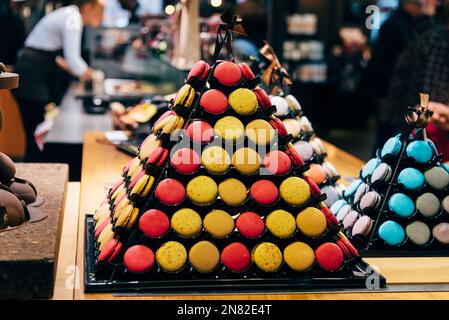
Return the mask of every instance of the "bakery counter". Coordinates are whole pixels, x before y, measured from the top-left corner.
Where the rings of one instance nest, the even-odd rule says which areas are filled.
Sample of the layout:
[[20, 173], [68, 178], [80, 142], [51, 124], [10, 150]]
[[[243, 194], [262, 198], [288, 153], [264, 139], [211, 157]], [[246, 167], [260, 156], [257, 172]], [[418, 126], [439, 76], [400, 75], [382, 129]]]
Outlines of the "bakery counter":
[[[344, 292], [320, 292], [265, 294], [247, 294], [193, 295], [169, 295], [133, 296], [91, 293], [84, 293], [83, 286], [84, 262], [84, 242], [85, 214], [93, 212], [102, 200], [108, 187], [118, 179], [124, 166], [131, 158], [127, 155], [117, 150], [112, 145], [105, 143], [104, 134], [100, 132], [89, 132], [84, 136], [83, 161], [78, 222], [78, 231], [76, 259], [76, 276], [74, 282], [74, 299], [109, 299], [113, 298], [124, 299], [228, 299], [364, 299], [449, 299], [449, 258], [371, 258], [365, 260], [370, 264], [378, 269], [387, 279], [388, 288], [382, 291]], [[330, 144], [325, 143], [330, 161], [340, 170], [343, 178], [357, 175], [364, 162]]]

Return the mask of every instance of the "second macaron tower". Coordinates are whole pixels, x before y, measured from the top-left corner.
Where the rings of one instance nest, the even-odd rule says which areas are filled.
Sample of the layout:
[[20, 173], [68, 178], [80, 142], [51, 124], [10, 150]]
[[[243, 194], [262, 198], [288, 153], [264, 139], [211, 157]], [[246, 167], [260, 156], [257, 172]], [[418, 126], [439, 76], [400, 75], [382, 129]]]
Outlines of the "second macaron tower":
[[345, 199], [335, 203], [331, 209], [344, 227], [348, 236], [360, 250], [368, 250], [365, 254], [370, 256], [435, 255], [447, 254], [449, 241], [449, 167], [439, 162], [442, 158], [432, 141], [426, 137], [425, 128], [429, 114], [427, 109], [428, 95], [421, 95], [421, 106], [411, 112], [407, 117], [409, 124], [402, 133], [387, 140], [375, 157], [367, 162], [360, 172], [359, 178], [352, 182], [344, 193]]
[[[283, 123], [273, 114], [276, 110], [265, 91], [258, 86], [258, 80], [247, 65], [228, 61], [217, 61], [210, 65], [202, 61], [194, 65], [168, 111], [158, 119], [151, 134], [141, 145], [139, 155], [124, 168], [122, 177], [93, 216], [87, 220], [86, 267], [86, 290], [142, 289], [221, 290], [225, 282], [233, 290], [254, 285], [301, 287], [327, 285], [344, 286], [346, 280], [365, 287], [367, 265], [360, 259], [356, 250], [340, 230], [337, 219], [323, 202], [325, 198], [314, 181], [304, 174], [308, 167], [302, 160], [291, 143]], [[224, 32], [224, 37], [217, 44], [217, 50], [230, 41], [232, 26], [231, 22], [220, 25], [219, 35]]]
[[292, 83], [289, 75], [280, 63], [272, 47], [266, 42], [265, 46], [259, 51], [264, 60], [265, 70], [262, 75], [262, 80], [269, 89], [271, 102], [276, 108], [275, 116], [281, 119], [287, 131], [293, 138], [292, 142], [295, 149], [299, 154], [305, 163], [309, 164], [310, 168], [306, 173], [320, 188], [322, 192], [326, 194], [325, 204], [330, 207], [333, 203], [342, 198], [343, 186], [337, 183], [340, 178], [340, 174], [333, 164], [327, 158], [326, 148], [321, 140], [315, 133], [313, 126], [303, 111], [301, 106], [296, 97], [291, 94], [287, 94]]

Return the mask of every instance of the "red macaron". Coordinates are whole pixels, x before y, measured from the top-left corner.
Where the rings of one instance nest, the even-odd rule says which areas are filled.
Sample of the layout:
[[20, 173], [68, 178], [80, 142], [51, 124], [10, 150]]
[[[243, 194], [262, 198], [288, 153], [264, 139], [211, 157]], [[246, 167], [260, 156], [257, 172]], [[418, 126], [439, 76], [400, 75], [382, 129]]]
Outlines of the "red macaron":
[[210, 70], [210, 65], [205, 62], [201, 60], [194, 64], [189, 73], [187, 77], [187, 80], [194, 78], [204, 81], [207, 77], [208, 74]]
[[94, 235], [95, 239], [97, 239], [101, 233], [106, 227], [108, 225], [111, 223], [111, 219], [109, 218], [110, 219], [105, 219], [96, 229]]
[[139, 221], [139, 227], [142, 232], [148, 237], [153, 238], [158, 238], [163, 236], [169, 231], [170, 227], [170, 221], [166, 214], [160, 210], [154, 209], [150, 209], [144, 213], [141, 217]]
[[199, 103], [202, 108], [207, 112], [213, 114], [220, 114], [226, 111], [228, 107], [228, 99], [225, 94], [218, 90], [214, 89], [210, 89], [205, 92], [202, 96]]
[[197, 152], [192, 149], [188, 148], [181, 148], [174, 153], [171, 158], [170, 161], [171, 166], [178, 172], [182, 174], [191, 174], [195, 172], [200, 166], [201, 160]]
[[312, 178], [306, 175], [303, 178], [307, 183], [309, 185], [312, 196], [317, 197], [321, 196], [321, 191], [317, 184], [315, 182]]
[[266, 154], [263, 160], [263, 164], [264, 168], [268, 170], [271, 174], [276, 175], [283, 175], [290, 171], [292, 164], [289, 156], [285, 153], [279, 150], [275, 150]]
[[230, 244], [224, 248], [221, 254], [221, 260], [224, 266], [230, 270], [234, 272], [241, 272], [247, 269], [251, 262], [251, 258], [250, 253], [246, 247], [246, 246], [239, 242], [235, 242]]
[[250, 195], [254, 200], [256, 202], [263, 205], [269, 205], [274, 203], [278, 199], [279, 193], [278, 189], [274, 183], [268, 180], [259, 180], [252, 185], [250, 189]]
[[168, 157], [169, 153], [170, 152], [166, 149], [161, 147], [158, 147], [148, 158], [146, 164], [146, 165], [150, 165], [150, 164], [154, 165], [158, 167], [162, 167]]
[[248, 80], [252, 80], [256, 77], [255, 76], [253, 72], [249, 66], [245, 63], [241, 63], [237, 65], [240, 67], [243, 77]]
[[330, 272], [337, 271], [342, 265], [344, 260], [342, 251], [338, 245], [330, 242], [326, 242], [318, 247], [315, 251], [316, 260], [319, 266], [324, 270]]
[[182, 183], [175, 179], [168, 178], [161, 181], [156, 188], [155, 195], [163, 204], [171, 206], [177, 205], [183, 202], [186, 196], [186, 192], [185, 188]]
[[265, 90], [259, 87], [253, 90], [255, 94], [259, 104], [262, 109], [267, 109], [271, 107], [272, 106], [271, 101], [268, 95]]
[[123, 261], [125, 266], [130, 272], [139, 274], [148, 272], [154, 264], [155, 258], [153, 251], [149, 248], [143, 245], [136, 245], [129, 248], [124, 255]]
[[265, 225], [263, 219], [257, 213], [251, 212], [245, 212], [240, 214], [236, 222], [236, 226], [240, 234], [247, 238], [256, 238], [260, 236], [265, 230]]
[[98, 260], [100, 262], [102, 261], [113, 262], [120, 252], [122, 248], [122, 243], [120, 242], [116, 239], [110, 239], [106, 244], [100, 254]]
[[214, 134], [215, 136], [214, 130], [210, 124], [205, 121], [201, 120], [193, 120], [186, 128], [186, 132], [192, 141], [197, 142], [195, 143], [205, 144], [210, 143], [214, 138]]
[[294, 165], [299, 166], [303, 165], [304, 163], [303, 159], [301, 157], [294, 147], [292, 147], [288, 149], [287, 148], [286, 153], [287, 153], [294, 164]]
[[277, 118], [273, 117], [275, 118], [271, 118], [269, 122], [273, 128], [277, 133], [280, 138], [285, 136], [289, 133], [288, 132], [285, 126], [281, 120]]
[[213, 74], [215, 79], [220, 83], [226, 86], [233, 86], [238, 85], [242, 78], [242, 72], [239, 66], [231, 61], [225, 61], [218, 64], [215, 69]]

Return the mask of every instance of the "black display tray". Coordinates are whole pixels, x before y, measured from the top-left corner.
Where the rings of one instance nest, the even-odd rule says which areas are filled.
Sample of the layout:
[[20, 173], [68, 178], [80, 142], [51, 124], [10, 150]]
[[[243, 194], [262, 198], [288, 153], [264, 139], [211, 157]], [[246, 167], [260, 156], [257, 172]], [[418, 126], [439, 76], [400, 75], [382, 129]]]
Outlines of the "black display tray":
[[171, 280], [163, 279], [155, 281], [149, 281], [112, 280], [106, 276], [97, 276], [95, 272], [96, 265], [95, 252], [94, 225], [93, 215], [87, 214], [85, 220], [85, 243], [84, 272], [84, 292], [134, 292], [155, 294], [168, 293], [193, 294], [198, 293], [234, 293], [251, 292], [255, 293], [276, 292], [288, 291], [289, 292], [298, 292], [307, 291], [313, 289], [319, 289], [337, 291], [343, 291], [349, 289], [368, 290], [366, 287], [370, 277], [378, 279], [378, 283], [381, 289], [386, 287], [386, 279], [380, 274], [374, 271], [367, 272], [369, 265], [361, 259], [357, 263], [353, 264], [353, 269], [343, 277], [341, 274], [330, 274], [324, 277], [276, 278], [219, 279], [177, 279]]

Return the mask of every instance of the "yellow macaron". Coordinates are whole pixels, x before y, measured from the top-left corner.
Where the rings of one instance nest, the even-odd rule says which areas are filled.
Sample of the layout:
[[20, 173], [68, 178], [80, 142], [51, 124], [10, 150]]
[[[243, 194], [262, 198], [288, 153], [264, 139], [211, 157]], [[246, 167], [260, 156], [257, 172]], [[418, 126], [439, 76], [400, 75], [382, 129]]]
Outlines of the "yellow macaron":
[[210, 172], [216, 174], [222, 174], [229, 170], [231, 164], [231, 160], [229, 155], [222, 147], [216, 146], [212, 146], [203, 150], [201, 157], [201, 162], [204, 167]]
[[258, 105], [257, 98], [253, 91], [245, 88], [239, 88], [231, 93], [229, 97], [229, 103], [232, 109], [236, 112], [242, 115], [249, 115], [253, 114], [257, 111]]
[[274, 272], [278, 270], [281, 266], [283, 261], [282, 253], [278, 246], [269, 242], [265, 242], [258, 245], [253, 249], [252, 254], [252, 259], [256, 266], [262, 270], [266, 272]]
[[286, 263], [291, 269], [295, 271], [302, 272], [306, 271], [312, 267], [315, 261], [315, 255], [313, 249], [307, 244], [303, 242], [294, 242], [288, 245], [284, 250], [284, 259]]
[[225, 116], [217, 121], [214, 126], [215, 131], [220, 138], [226, 141], [236, 141], [242, 139], [244, 135], [244, 128], [243, 124], [240, 120], [235, 117], [231, 116]]
[[299, 213], [296, 219], [297, 226], [300, 231], [306, 236], [310, 238], [316, 238], [320, 236], [325, 232], [327, 228], [327, 224], [326, 219], [323, 213], [319, 209], [312, 207], [308, 207]]
[[287, 238], [293, 235], [296, 230], [296, 226], [295, 219], [292, 214], [282, 209], [279, 209], [272, 212], [267, 216], [266, 221], [266, 226], [269, 231], [275, 236], [282, 239]]
[[159, 265], [164, 271], [169, 272], [176, 272], [181, 270], [185, 265], [187, 261], [187, 252], [185, 247], [180, 243], [176, 241], [168, 241], [161, 246], [156, 252], [156, 259]]
[[274, 139], [275, 135], [275, 131], [271, 125], [266, 121], [262, 119], [257, 119], [250, 122], [246, 125], [245, 132], [249, 140], [255, 144], [260, 145], [264, 145], [270, 143]]
[[234, 154], [232, 158], [232, 163], [236, 170], [245, 175], [252, 175], [257, 173], [260, 167], [261, 163], [261, 159], [257, 151], [251, 148], [244, 147], [237, 150]]
[[192, 209], [188, 208], [184, 208], [179, 210], [174, 213], [171, 219], [171, 225], [175, 232], [181, 236], [186, 238], [190, 238], [195, 236], [201, 232], [202, 228], [202, 220], [200, 216], [197, 212]]
[[198, 205], [208, 205], [215, 201], [217, 197], [218, 193], [218, 187], [215, 181], [211, 178], [205, 175], [196, 177], [189, 181], [186, 189], [188, 198], [194, 203]]
[[218, 192], [221, 199], [227, 204], [231, 206], [238, 206], [243, 204], [247, 198], [247, 191], [246, 187], [240, 180], [233, 178], [228, 178], [220, 183], [218, 186]]
[[232, 217], [226, 212], [222, 210], [214, 210], [208, 213], [204, 219], [204, 227], [206, 231], [214, 237], [220, 239], [224, 238], [233, 232], [234, 228], [234, 221]]
[[201, 273], [208, 273], [214, 270], [217, 266], [220, 260], [220, 255], [219, 251], [215, 245], [208, 241], [200, 241], [191, 247], [189, 251], [189, 260], [191, 264], [195, 270]]
[[285, 200], [289, 204], [295, 206], [300, 206], [305, 204], [311, 197], [311, 193], [310, 188], [306, 181], [298, 177], [289, 177], [281, 183], [280, 188], [280, 194], [281, 198]]

